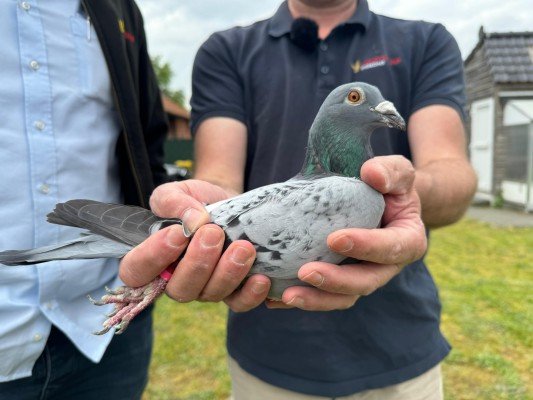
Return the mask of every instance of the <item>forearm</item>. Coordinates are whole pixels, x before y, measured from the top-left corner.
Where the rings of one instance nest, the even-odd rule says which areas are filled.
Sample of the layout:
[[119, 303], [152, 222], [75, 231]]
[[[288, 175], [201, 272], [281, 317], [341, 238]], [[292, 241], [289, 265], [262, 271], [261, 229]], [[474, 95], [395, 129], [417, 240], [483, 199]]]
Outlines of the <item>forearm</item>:
[[232, 197], [243, 192], [244, 182], [244, 174], [246, 155], [247, 132], [244, 124], [234, 119], [222, 117], [213, 117], [202, 122], [197, 130], [195, 144], [195, 170], [194, 175], [195, 179], [206, 181], [222, 188]]
[[428, 227], [435, 228], [445, 226], [453, 223], [460, 219], [465, 212], [469, 205], [476, 188], [477, 180], [474, 171], [466, 159], [458, 158], [446, 158], [432, 161], [427, 164], [416, 169], [415, 182], [415, 187], [420, 197], [422, 206], [422, 218], [424, 222]]

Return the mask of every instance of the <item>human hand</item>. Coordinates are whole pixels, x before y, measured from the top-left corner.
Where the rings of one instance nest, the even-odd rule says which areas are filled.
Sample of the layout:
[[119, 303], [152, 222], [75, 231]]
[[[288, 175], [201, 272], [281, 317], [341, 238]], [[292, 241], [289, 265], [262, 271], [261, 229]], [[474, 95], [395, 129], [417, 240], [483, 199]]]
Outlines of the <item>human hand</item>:
[[298, 308], [306, 310], [324, 311], [349, 308], [362, 296], [368, 295], [388, 282], [401, 271], [404, 266], [422, 257], [427, 247], [427, 241], [421, 215], [420, 201], [414, 187], [415, 168], [404, 156], [389, 156], [376, 157], [364, 163], [361, 172], [361, 179], [384, 195], [386, 205], [382, 221], [382, 228], [372, 229], [343, 229], [330, 234], [327, 240], [330, 249], [346, 256], [360, 260], [360, 263], [340, 266], [322, 262], [311, 262], [301, 267], [298, 273], [299, 279], [315, 287], [296, 286], [286, 289], [282, 297], [282, 301], [267, 301], [267, 308]]
[[159, 231], [129, 252], [123, 259], [120, 266], [120, 277], [129, 287], [137, 287], [147, 284], [182, 256], [166, 287], [166, 292], [168, 296], [180, 302], [201, 301], [218, 301], [225, 300], [233, 310], [242, 311], [253, 308], [264, 301], [270, 287], [270, 281], [266, 276], [257, 275], [248, 279], [240, 289], [236, 290], [248, 273], [255, 258], [255, 250], [252, 244], [244, 240], [235, 241], [222, 253], [225, 236], [222, 228], [210, 223], [210, 217], [203, 205], [216, 202], [230, 197], [224, 189], [198, 179], [164, 184], [155, 189], [150, 199], [150, 205], [153, 212], [160, 217], [181, 219], [187, 230], [194, 234], [190, 240], [184, 234], [181, 226], [174, 225]]

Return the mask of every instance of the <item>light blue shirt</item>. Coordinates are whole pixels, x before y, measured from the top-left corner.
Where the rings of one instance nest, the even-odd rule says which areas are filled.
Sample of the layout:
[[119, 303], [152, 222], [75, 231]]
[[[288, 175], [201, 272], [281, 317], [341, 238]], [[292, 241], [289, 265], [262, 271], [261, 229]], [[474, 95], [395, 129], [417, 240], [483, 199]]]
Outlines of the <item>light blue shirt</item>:
[[[75, 198], [85, 198], [111, 202], [121, 202], [121, 192], [115, 151], [120, 128], [113, 100], [110, 78], [96, 34], [81, 8], [79, 0], [0, 0], [0, 205], [0, 250], [28, 248], [56, 243], [77, 236], [80, 230], [46, 223], [46, 214], [52, 210], [56, 203]], [[0, 267], [0, 382], [30, 376], [33, 365], [43, 350], [52, 324], [62, 330], [83, 354], [95, 362], [99, 362], [113, 335], [96, 336], [91, 333], [99, 328], [109, 308], [93, 306], [86, 297], [87, 293], [97, 298], [102, 295], [104, 285], [114, 286], [120, 283], [117, 278], [118, 263], [114, 259], [53, 262], [23, 267]]]

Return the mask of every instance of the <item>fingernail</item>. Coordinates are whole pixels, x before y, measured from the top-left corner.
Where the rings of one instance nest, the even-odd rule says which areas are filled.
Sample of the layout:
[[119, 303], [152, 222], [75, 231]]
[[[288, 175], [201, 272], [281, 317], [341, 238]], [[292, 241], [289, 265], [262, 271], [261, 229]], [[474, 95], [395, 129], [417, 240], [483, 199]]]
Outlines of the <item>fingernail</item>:
[[316, 287], [319, 287], [324, 283], [325, 279], [323, 275], [318, 272], [314, 271], [309, 274], [305, 276], [302, 280]]
[[231, 261], [232, 261], [237, 264], [243, 265], [249, 260], [251, 256], [251, 252], [246, 248], [241, 246], [237, 246], [233, 251], [230, 257]]
[[176, 226], [172, 226], [168, 231], [166, 237], [166, 241], [169, 246], [177, 248], [177, 247], [181, 247], [183, 245], [184, 237], [182, 231]]
[[210, 248], [215, 247], [221, 243], [221, 239], [222, 239], [220, 234], [219, 231], [214, 228], [206, 228], [201, 231], [201, 236], [200, 241], [203, 247]]
[[349, 251], [353, 248], [354, 244], [352, 240], [346, 236], [340, 236], [332, 242], [331, 248], [335, 251], [340, 252], [345, 252]]
[[200, 212], [200, 211], [193, 208], [188, 208], [184, 213], [182, 219], [184, 226], [185, 230], [191, 232], [189, 233], [194, 233], [199, 227], [202, 223], [204, 219], [204, 213]]
[[288, 302], [286, 304], [291, 306], [299, 308], [303, 308], [304, 306], [304, 300], [301, 298], [297, 296], [295, 296]]
[[258, 295], [262, 294], [266, 291], [267, 285], [265, 282], [257, 282], [253, 284], [252, 289], [251, 289], [253, 293]]

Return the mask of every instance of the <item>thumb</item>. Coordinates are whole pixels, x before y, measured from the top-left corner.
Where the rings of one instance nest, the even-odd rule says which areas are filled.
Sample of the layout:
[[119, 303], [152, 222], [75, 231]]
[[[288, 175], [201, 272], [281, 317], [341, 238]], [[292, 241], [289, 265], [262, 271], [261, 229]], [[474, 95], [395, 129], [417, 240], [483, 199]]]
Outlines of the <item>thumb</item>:
[[175, 182], [164, 184], [156, 188], [152, 194], [150, 200], [150, 206], [153, 212], [157, 215], [164, 218], [177, 218], [181, 220], [183, 224], [184, 235], [189, 236], [192, 234], [201, 226], [210, 222], [210, 216], [203, 204], [209, 204], [224, 199], [228, 197], [227, 193], [221, 188], [204, 181], [194, 180], [187, 180], [189, 181]]
[[415, 170], [411, 162], [403, 156], [397, 155], [392, 155], [388, 156], [377, 156], [365, 162], [361, 169], [361, 179], [375, 189], [383, 194], [404, 194], [412, 190], [415, 176]]

